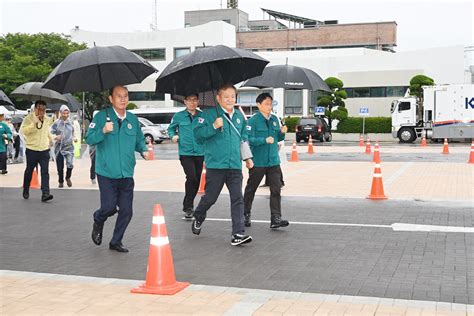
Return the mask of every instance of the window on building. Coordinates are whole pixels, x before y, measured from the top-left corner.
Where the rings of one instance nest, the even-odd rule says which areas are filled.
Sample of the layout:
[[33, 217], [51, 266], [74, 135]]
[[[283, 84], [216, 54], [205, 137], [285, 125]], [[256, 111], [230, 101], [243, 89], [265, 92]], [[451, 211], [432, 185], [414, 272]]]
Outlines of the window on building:
[[174, 48], [174, 57], [175, 59], [185, 55], [191, 52], [190, 47], [185, 47], [187, 48]]
[[165, 60], [166, 58], [165, 48], [157, 48], [155, 49], [147, 49], [131, 50], [135, 53], [144, 58], [148, 60]]
[[308, 96], [308, 114], [310, 114], [314, 113], [314, 108], [319, 105], [318, 104], [317, 100], [318, 98], [319, 97], [326, 94], [326, 93], [319, 91], [309, 91]]
[[347, 98], [353, 98], [354, 96], [354, 89], [352, 88], [344, 88], [344, 90], [345, 90], [347, 94]]
[[132, 101], [163, 101], [165, 100], [165, 96], [163, 93], [159, 93], [146, 91], [129, 91], [129, 100]]
[[386, 96], [389, 97], [403, 97], [408, 87], [402, 86], [395, 86], [391, 87], [387, 87], [386, 92]]
[[224, 19], [221, 21], [227, 22], [225, 23], [231, 24], [231, 20], [229, 19]]
[[371, 87], [370, 90], [370, 97], [372, 98], [376, 98], [385, 97], [386, 95], [386, 87]]
[[370, 97], [370, 88], [366, 87], [362, 87], [364, 88], [354, 88], [354, 98], [366, 98]]
[[285, 114], [292, 114], [301, 115], [303, 112], [303, 94], [301, 90], [285, 90]]

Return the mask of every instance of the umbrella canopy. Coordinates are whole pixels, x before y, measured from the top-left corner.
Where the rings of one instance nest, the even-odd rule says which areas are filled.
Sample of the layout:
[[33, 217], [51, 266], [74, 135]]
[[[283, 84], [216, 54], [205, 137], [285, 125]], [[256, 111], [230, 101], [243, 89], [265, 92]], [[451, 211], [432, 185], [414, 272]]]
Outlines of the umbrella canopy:
[[61, 106], [65, 103], [69, 108], [71, 112], [77, 112], [81, 107], [82, 106], [72, 94], [68, 93], [67, 93], [63, 95], [66, 97], [67, 101], [68, 102], [58, 103], [49, 104], [48, 103], [47, 108], [53, 111], [59, 111]]
[[16, 88], [11, 94], [13, 96], [20, 97], [26, 100], [33, 101], [42, 100], [48, 103], [63, 103], [67, 102], [66, 97], [59, 93], [50, 89], [46, 89], [42, 87], [43, 83], [41, 82], [28, 82]]
[[224, 84], [235, 84], [250, 78], [260, 75], [269, 61], [247, 50], [232, 48], [222, 45], [207, 47], [196, 50], [191, 53], [178, 58], [173, 61], [165, 68], [156, 81], [156, 91], [158, 92], [184, 96], [188, 94], [214, 90]]
[[250, 79], [241, 86], [246, 87], [266, 88], [270, 87], [275, 88], [280, 88], [300, 90], [306, 89], [314, 91], [321, 90], [331, 92], [331, 90], [321, 77], [313, 71], [307, 68], [289, 65], [278, 65], [274, 66], [265, 67], [261, 76]]
[[14, 106], [13, 102], [9, 99], [7, 95], [1, 90], [0, 91], [0, 105], [9, 105]]
[[74, 52], [67, 56], [50, 74], [46, 80], [43, 87], [57, 91], [61, 93], [80, 92], [99, 92], [107, 90], [118, 85], [124, 85], [142, 82], [146, 77], [158, 71], [153, 66], [144, 59], [138, 55], [121, 46], [110, 46], [108, 47], [95, 47]]

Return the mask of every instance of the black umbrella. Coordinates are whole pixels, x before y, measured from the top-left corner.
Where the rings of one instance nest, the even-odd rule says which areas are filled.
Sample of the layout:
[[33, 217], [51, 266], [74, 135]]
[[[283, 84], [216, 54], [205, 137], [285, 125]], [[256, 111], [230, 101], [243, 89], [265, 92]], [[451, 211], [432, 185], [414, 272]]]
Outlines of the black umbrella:
[[111, 46], [109, 47], [95, 47], [88, 49], [74, 52], [69, 55], [53, 70], [45, 81], [44, 88], [51, 89], [62, 93], [73, 92], [99, 92], [107, 90], [118, 85], [124, 85], [142, 82], [146, 77], [158, 71], [154, 67], [143, 58], [121, 46]]
[[224, 84], [235, 84], [261, 74], [268, 61], [261, 57], [247, 50], [232, 48], [222, 45], [217, 45], [196, 50], [191, 53], [178, 58], [173, 61], [165, 68], [156, 81], [156, 92], [169, 93], [173, 95], [184, 96], [191, 93], [195, 93], [207, 91], [211, 92]]
[[67, 98], [67, 102], [50, 104], [47, 105], [47, 108], [53, 111], [59, 111], [61, 106], [65, 103], [69, 108], [71, 112], [77, 112], [82, 106], [72, 94], [68, 93], [63, 95]]
[[42, 100], [48, 103], [67, 102], [66, 98], [61, 94], [55, 91], [48, 89], [42, 87], [43, 83], [41, 82], [28, 82], [23, 84], [15, 89], [10, 95], [18, 97], [31, 101]]
[[0, 105], [9, 105], [14, 106], [14, 104], [2, 90], [0, 90]]
[[306, 89], [314, 91], [321, 90], [331, 92], [331, 90], [321, 77], [313, 71], [307, 68], [289, 65], [277, 65], [264, 68], [262, 75], [248, 80], [241, 87], [249, 87], [266, 88], [270, 87], [275, 88], [280, 88], [300, 90]]

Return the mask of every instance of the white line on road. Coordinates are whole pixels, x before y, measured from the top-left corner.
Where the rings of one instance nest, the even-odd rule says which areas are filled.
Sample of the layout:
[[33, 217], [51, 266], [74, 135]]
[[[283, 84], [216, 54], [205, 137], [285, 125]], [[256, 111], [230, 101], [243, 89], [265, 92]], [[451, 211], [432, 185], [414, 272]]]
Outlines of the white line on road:
[[[390, 185], [398, 178], [410, 167], [413, 165], [413, 162], [405, 162], [407, 163], [403, 163], [401, 167], [394, 173], [385, 181], [385, 185], [388, 186]], [[383, 173], [383, 170], [382, 171]]]
[[[315, 222], [290, 221], [290, 224], [297, 225], [327, 226], [334, 226], [357, 227], [386, 228], [390, 228], [394, 231], [399, 231], [426, 232], [447, 232], [470, 233], [474, 233], [474, 227], [449, 226], [431, 225], [423, 225], [404, 223], [396, 223], [389, 225], [366, 224], [348, 223]], [[216, 218], [206, 218], [207, 221], [215, 221], [230, 222], [230, 219]], [[267, 220], [252, 220], [252, 223], [263, 223], [268, 224], [271, 222]]]

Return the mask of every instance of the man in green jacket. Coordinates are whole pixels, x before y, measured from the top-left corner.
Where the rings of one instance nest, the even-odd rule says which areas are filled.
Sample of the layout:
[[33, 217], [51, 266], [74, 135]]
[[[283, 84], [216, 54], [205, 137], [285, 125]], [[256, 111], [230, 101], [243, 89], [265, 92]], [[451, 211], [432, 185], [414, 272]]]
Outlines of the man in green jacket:
[[4, 119], [4, 115], [2, 112], [0, 115], [0, 166], [1, 174], [7, 174], [7, 145], [9, 141], [12, 141], [12, 133], [10, 129], [7, 125], [3, 120]]
[[[252, 241], [252, 237], [245, 234], [243, 210], [242, 181], [241, 141], [247, 141], [246, 121], [242, 114], [234, 109], [236, 101], [236, 88], [232, 85], [224, 85], [218, 89], [216, 98], [219, 104], [216, 108], [206, 109], [194, 125], [194, 134], [197, 141], [204, 144], [206, 169], [206, 182], [205, 193], [202, 197], [194, 213], [195, 219], [192, 224], [192, 233], [199, 235], [208, 210], [216, 201], [225, 183], [230, 194], [232, 227], [231, 245], [242, 245]], [[252, 159], [246, 159], [246, 168], [252, 168], [253, 164]]]
[[173, 117], [168, 129], [168, 133], [171, 140], [179, 145], [179, 156], [180, 162], [186, 175], [185, 192], [185, 196], [183, 202], [183, 210], [185, 213], [185, 219], [192, 219], [194, 211], [194, 200], [199, 189], [200, 179], [203, 167], [204, 157], [204, 150], [202, 145], [197, 143], [194, 137], [193, 126], [193, 122], [197, 120], [201, 117], [201, 111], [197, 109], [199, 101], [197, 94], [191, 94], [185, 97], [184, 102], [186, 106], [185, 110], [176, 113]]
[[109, 249], [124, 253], [129, 251], [122, 245], [122, 238], [133, 214], [133, 199], [134, 181], [133, 177], [135, 164], [135, 151], [141, 153], [145, 159], [148, 159], [148, 152], [145, 144], [145, 140], [136, 116], [125, 109], [128, 104], [128, 90], [122, 86], [116, 86], [110, 90], [109, 100], [113, 106], [99, 111], [94, 117], [89, 127], [86, 137], [86, 142], [90, 145], [96, 145], [96, 171], [100, 193], [100, 208], [94, 212], [94, 221], [92, 235], [92, 240], [97, 245], [101, 245], [103, 226], [108, 217], [112, 216], [119, 210], [112, 239], [109, 244]]
[[247, 127], [250, 146], [254, 157], [254, 167], [249, 170], [249, 176], [245, 190], [244, 197], [244, 205], [245, 227], [251, 226], [251, 209], [256, 190], [265, 175], [270, 188], [270, 204], [271, 220], [270, 227], [274, 229], [281, 227], [285, 227], [289, 225], [289, 221], [281, 219], [281, 179], [282, 175], [278, 150], [278, 142], [284, 140], [287, 130], [286, 126], [280, 126], [277, 117], [271, 114], [273, 97], [267, 93], [262, 93], [257, 97], [256, 101], [259, 111], [249, 119]]

